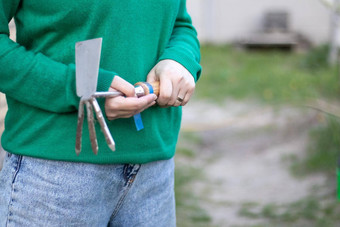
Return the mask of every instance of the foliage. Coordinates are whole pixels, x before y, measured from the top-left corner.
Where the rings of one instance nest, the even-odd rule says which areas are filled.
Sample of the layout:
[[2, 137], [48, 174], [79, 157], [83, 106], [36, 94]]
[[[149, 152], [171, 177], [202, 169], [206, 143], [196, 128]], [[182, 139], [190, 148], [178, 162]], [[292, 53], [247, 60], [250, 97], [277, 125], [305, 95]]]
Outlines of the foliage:
[[292, 167], [294, 173], [298, 175], [304, 175], [317, 172], [322, 172], [327, 174], [335, 180], [335, 172], [336, 164], [340, 156], [340, 119], [333, 117], [328, 117], [326, 123], [323, 125], [314, 129], [310, 134], [310, 144], [309, 144], [307, 156], [300, 160], [295, 161]]
[[[234, 49], [229, 46], [202, 46], [202, 58], [203, 74], [197, 86], [196, 93], [196, 97], [207, 99], [218, 102], [228, 98], [244, 99], [247, 98], [256, 99], [268, 103], [303, 103], [311, 99], [333, 97], [340, 94], [340, 88], [336, 68], [324, 67], [315, 63], [324, 55], [324, 50], [313, 50], [309, 53], [291, 53], [276, 51], [255, 51], [247, 52]], [[318, 70], [313, 69], [318, 66]]]
[[[180, 227], [188, 227], [192, 226], [203, 227], [207, 227], [211, 226], [211, 219], [207, 212], [199, 205], [199, 200], [192, 191], [193, 189], [191, 183], [202, 178], [202, 174], [200, 169], [184, 164], [180, 162], [176, 162], [175, 181], [175, 187], [176, 201], [177, 225]], [[183, 156], [184, 158], [188, 158], [192, 157], [193, 152], [188, 149], [179, 148], [176, 152], [177, 152], [177, 156]]]
[[325, 44], [314, 48], [309, 51], [302, 60], [302, 67], [310, 71], [324, 69], [328, 67], [328, 63], [327, 59], [329, 54], [329, 45]]
[[263, 205], [255, 204], [242, 204], [239, 214], [242, 216], [254, 219], [266, 219], [266, 224], [260, 225], [256, 225], [260, 227], [275, 226], [281, 226], [283, 227], [288, 226], [311, 227], [331, 227], [336, 226], [340, 221], [340, 208], [337, 201], [331, 200], [326, 201], [318, 196], [314, 195], [315, 196], [309, 196], [298, 201], [292, 203], [284, 204], [267, 204]]

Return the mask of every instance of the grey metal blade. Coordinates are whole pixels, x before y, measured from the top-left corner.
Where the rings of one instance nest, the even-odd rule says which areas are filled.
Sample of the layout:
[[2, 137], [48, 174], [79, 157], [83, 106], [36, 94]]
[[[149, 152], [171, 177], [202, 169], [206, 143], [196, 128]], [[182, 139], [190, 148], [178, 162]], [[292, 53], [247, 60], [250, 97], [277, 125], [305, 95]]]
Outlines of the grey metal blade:
[[77, 95], [85, 100], [89, 99], [96, 91], [97, 84], [100, 59], [102, 42], [102, 38], [93, 39], [79, 42], [77, 42], [75, 48], [76, 52], [75, 54], [76, 58], [76, 81]]

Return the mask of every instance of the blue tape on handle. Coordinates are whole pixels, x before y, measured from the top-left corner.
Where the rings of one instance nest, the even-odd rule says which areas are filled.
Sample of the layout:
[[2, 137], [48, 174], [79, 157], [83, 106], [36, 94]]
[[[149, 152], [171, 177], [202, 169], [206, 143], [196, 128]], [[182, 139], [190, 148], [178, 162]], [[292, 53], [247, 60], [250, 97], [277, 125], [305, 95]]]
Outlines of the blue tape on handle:
[[149, 94], [153, 94], [154, 92], [153, 88], [151, 84], [147, 82], [144, 82], [144, 84], [148, 86], [149, 90]]
[[[134, 115], [134, 119], [137, 131], [139, 131], [143, 129], [144, 129], [144, 127], [142, 119], [140, 112], [139, 114]], [[148, 86], [149, 90], [149, 93], [151, 94], [155, 93], [154, 92], [152, 85], [150, 83], [144, 82], [145, 85]]]
[[134, 115], [134, 119], [137, 131], [139, 131], [143, 129], [144, 127], [141, 116], [140, 112], [139, 114]]

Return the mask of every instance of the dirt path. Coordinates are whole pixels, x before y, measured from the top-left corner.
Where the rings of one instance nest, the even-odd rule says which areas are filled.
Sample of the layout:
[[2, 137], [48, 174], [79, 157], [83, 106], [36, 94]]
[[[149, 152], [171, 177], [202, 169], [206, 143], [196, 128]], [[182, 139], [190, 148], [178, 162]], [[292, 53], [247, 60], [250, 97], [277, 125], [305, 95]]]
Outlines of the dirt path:
[[[189, 165], [201, 169], [203, 173], [204, 180], [200, 179], [192, 183], [192, 190], [200, 201], [201, 206], [206, 210], [212, 219], [214, 226], [242, 226], [260, 224], [263, 220], [256, 220], [238, 215], [244, 204], [255, 204], [259, 205], [272, 204], [284, 204], [296, 201], [309, 195], [312, 190], [325, 184], [325, 176], [317, 175], [306, 178], [298, 179], [290, 174], [289, 165], [286, 160], [293, 155], [300, 156], [304, 154], [308, 141], [309, 130], [318, 123], [320, 116], [316, 111], [289, 107], [276, 107], [264, 106], [249, 102], [238, 102], [230, 100], [221, 105], [212, 105], [202, 102], [193, 102], [183, 109], [182, 135], [178, 147], [194, 150], [196, 156], [188, 158], [180, 155], [176, 158], [178, 165]], [[186, 138], [188, 134], [194, 134], [196, 138], [190, 141]]]

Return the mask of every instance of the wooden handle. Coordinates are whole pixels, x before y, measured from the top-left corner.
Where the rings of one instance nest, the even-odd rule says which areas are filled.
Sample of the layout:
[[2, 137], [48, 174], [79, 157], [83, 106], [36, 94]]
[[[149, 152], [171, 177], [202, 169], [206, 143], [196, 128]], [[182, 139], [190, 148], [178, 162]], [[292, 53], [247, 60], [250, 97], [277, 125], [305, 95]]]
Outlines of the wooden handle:
[[153, 92], [157, 97], [159, 94], [159, 81], [156, 81], [154, 82], [149, 83], [145, 82], [139, 82], [134, 85], [135, 87], [139, 87], [139, 86], [143, 89], [144, 93], [141, 95], [140, 96], [146, 95], [150, 94], [150, 85], [152, 88]]

